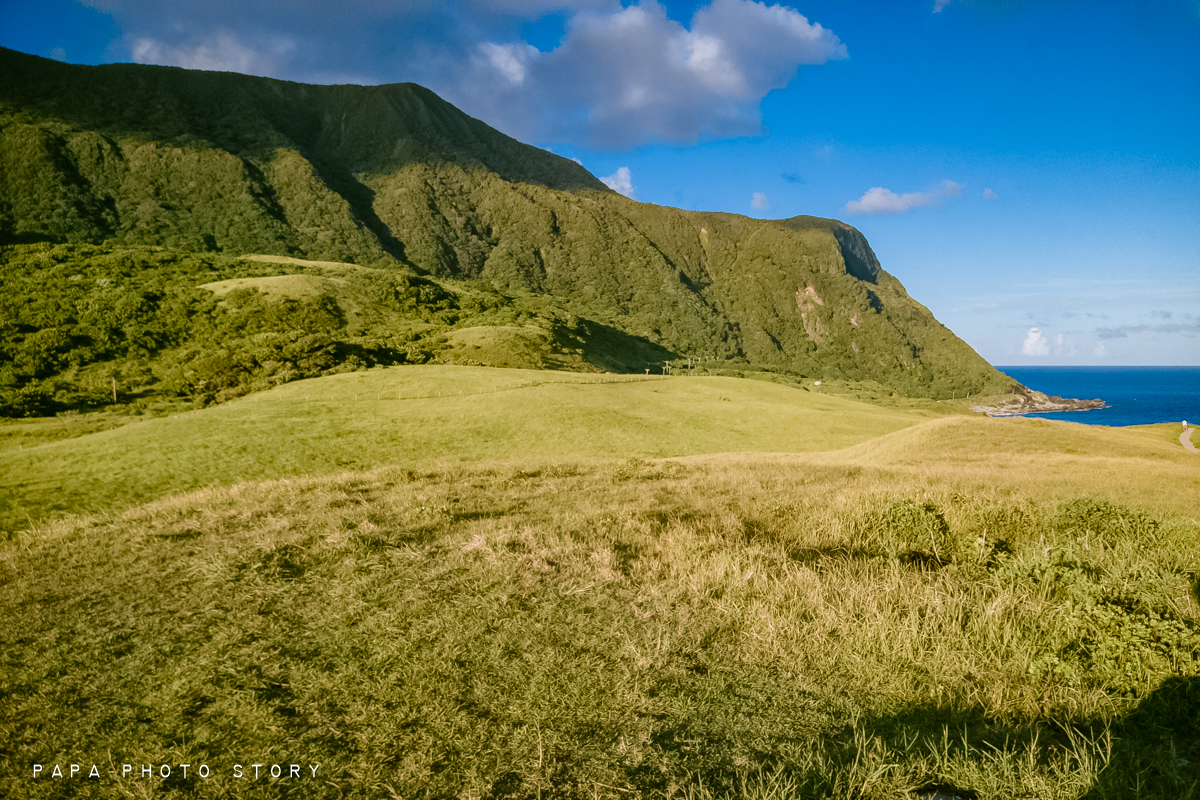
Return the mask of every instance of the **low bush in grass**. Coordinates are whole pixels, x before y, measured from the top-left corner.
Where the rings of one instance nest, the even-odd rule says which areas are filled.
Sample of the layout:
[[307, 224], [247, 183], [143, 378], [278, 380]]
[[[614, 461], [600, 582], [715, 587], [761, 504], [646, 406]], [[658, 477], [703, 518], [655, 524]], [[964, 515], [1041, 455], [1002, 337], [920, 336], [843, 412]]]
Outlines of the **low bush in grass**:
[[1112, 547], [1123, 541], [1145, 542], [1156, 538], [1159, 525], [1158, 521], [1144, 513], [1115, 504], [1102, 497], [1087, 497], [1070, 501], [1060, 507], [1052, 522], [1057, 531], [1076, 540], [1085, 546]]
[[958, 556], [958, 543], [941, 509], [932, 502], [903, 498], [894, 500], [864, 516], [857, 528], [856, 544], [869, 552], [916, 561], [934, 566], [949, 564]]

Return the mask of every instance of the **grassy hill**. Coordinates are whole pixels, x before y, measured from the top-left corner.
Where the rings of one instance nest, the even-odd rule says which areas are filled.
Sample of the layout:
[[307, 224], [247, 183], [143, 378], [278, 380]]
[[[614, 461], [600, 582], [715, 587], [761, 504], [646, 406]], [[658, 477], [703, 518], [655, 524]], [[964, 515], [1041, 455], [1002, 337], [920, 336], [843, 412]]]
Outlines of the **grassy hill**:
[[525, 467], [563, 461], [669, 457], [735, 450], [805, 452], [842, 448], [935, 416], [937, 411], [894, 409], [765, 382], [720, 377], [672, 378], [430, 365], [371, 370], [291, 383], [217, 407], [156, 418], [114, 417], [113, 429], [70, 436], [70, 418], [0, 424], [0, 449], [5, 459], [0, 478], [8, 499], [2, 520], [10, 527], [52, 511], [115, 509], [167, 494], [218, 484], [302, 474], [326, 474], [396, 463], [417, 468], [449, 463], [493, 461]]
[[[948, 397], [956, 393], [1004, 391], [1009, 382], [937, 321], [880, 267], [860, 233], [837, 221], [803, 218], [774, 222], [640, 204], [612, 192], [576, 163], [513, 141], [416, 86], [310, 86], [247, 76], [132, 65], [72, 66], [0, 49], [0, 243], [81, 243], [163, 247], [186, 253], [261, 254], [398, 269], [443, 280], [475, 281], [509, 295], [542, 294], [580, 318], [647, 340], [666, 351], [720, 363], [818, 377], [876, 381], [907, 396]], [[23, 254], [3, 253], [5, 279], [25, 267]]]
[[773, 454], [785, 461], [803, 452], [839, 465], [925, 470], [931, 461], [981, 483], [999, 476], [1012, 485], [1029, 484], [1048, 497], [1066, 498], [1083, 491], [1098, 491], [1140, 507], [1177, 512], [1193, 507], [1200, 476], [1177, 442], [1148, 429], [1108, 429], [1037, 420], [977, 418], [952, 403], [919, 402], [891, 408], [837, 394], [837, 387], [800, 386], [716, 376], [670, 378], [545, 370], [428, 365], [369, 370], [293, 382], [216, 407], [161, 416], [89, 415], [15, 421], [0, 425], [0, 483], [7, 495], [0, 522], [12, 529], [52, 513], [118, 509], [177, 492], [256, 479], [331, 474], [397, 464], [418, 469], [484, 461], [531, 469], [553, 463], [692, 457], [730, 458], [730, 453]]
[[[41, 521], [0, 547], [0, 645], [6, 657], [0, 719], [0, 792], [6, 796], [475, 797], [898, 798], [949, 787], [988, 797], [1187, 798], [1200, 782], [1200, 624], [1196, 461], [1156, 427], [1115, 431], [1050, 421], [976, 418], [942, 402], [891, 409], [769, 382], [716, 377], [658, 378], [430, 365], [374, 370], [291, 383], [219, 406], [88, 433], [91, 417], [9, 421], [0, 427], [0, 486]], [[317, 780], [236, 780], [233, 764], [320, 764]], [[98, 764], [99, 779], [30, 777], [31, 764]], [[122, 775], [123, 764], [175, 764], [171, 778]], [[54, 520], [56, 503], [92, 513]]]

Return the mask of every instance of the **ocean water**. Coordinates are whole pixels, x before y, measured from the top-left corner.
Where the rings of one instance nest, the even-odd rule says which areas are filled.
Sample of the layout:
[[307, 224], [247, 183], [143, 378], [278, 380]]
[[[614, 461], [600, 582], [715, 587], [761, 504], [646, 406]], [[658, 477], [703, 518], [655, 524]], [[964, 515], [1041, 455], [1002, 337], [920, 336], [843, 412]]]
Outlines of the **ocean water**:
[[1028, 387], [1052, 395], [1080, 399], [1102, 398], [1110, 408], [1073, 412], [1057, 412], [1028, 415], [1096, 425], [1121, 426], [1187, 421], [1200, 427], [1200, 367], [1058, 367], [998, 366], [996, 368]]

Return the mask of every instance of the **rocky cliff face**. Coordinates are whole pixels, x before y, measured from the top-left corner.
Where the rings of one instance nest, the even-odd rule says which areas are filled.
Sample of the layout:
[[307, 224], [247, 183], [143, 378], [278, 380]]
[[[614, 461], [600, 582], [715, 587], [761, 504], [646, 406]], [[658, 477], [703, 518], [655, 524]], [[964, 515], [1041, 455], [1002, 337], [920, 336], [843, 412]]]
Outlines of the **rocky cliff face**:
[[862, 281], [876, 284], [883, 273], [881, 265], [866, 239], [858, 230], [840, 221], [808, 216], [799, 216], [779, 221], [784, 226], [794, 230], [817, 229], [830, 231], [838, 242], [847, 272]]
[[907, 395], [940, 396], [1007, 386], [1001, 375], [933, 318], [881, 266], [861, 233], [840, 221], [803, 217], [774, 222], [640, 204], [609, 190], [578, 164], [513, 140], [462, 113], [419, 85], [312, 86], [232, 74], [129, 65], [75, 67], [0, 49], [0, 238], [10, 241], [79, 241], [161, 245], [182, 250], [274, 254], [408, 268], [440, 277], [483, 281], [509, 292], [548, 293], [584, 315], [661, 344], [681, 355], [815, 376], [873, 379]]

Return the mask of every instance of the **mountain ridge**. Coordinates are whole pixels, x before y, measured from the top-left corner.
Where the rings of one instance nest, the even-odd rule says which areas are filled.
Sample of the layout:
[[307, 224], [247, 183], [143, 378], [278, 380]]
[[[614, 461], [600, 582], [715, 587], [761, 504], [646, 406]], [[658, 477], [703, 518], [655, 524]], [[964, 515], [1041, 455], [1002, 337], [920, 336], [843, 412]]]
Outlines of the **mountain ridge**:
[[452, 280], [481, 282], [511, 295], [547, 294], [578, 315], [622, 330], [683, 355], [801, 375], [876, 381], [904, 395], [938, 396], [1009, 388], [1004, 378], [916, 302], [881, 266], [862, 233], [840, 221], [809, 217], [770, 221], [640, 203], [611, 191], [577, 163], [508, 138], [415, 84], [316, 86], [242, 75], [139, 65], [72, 66], [0, 49], [0, 68], [9, 77], [0, 88], [0, 240], [157, 245], [187, 252], [258, 253], [364, 264]]

